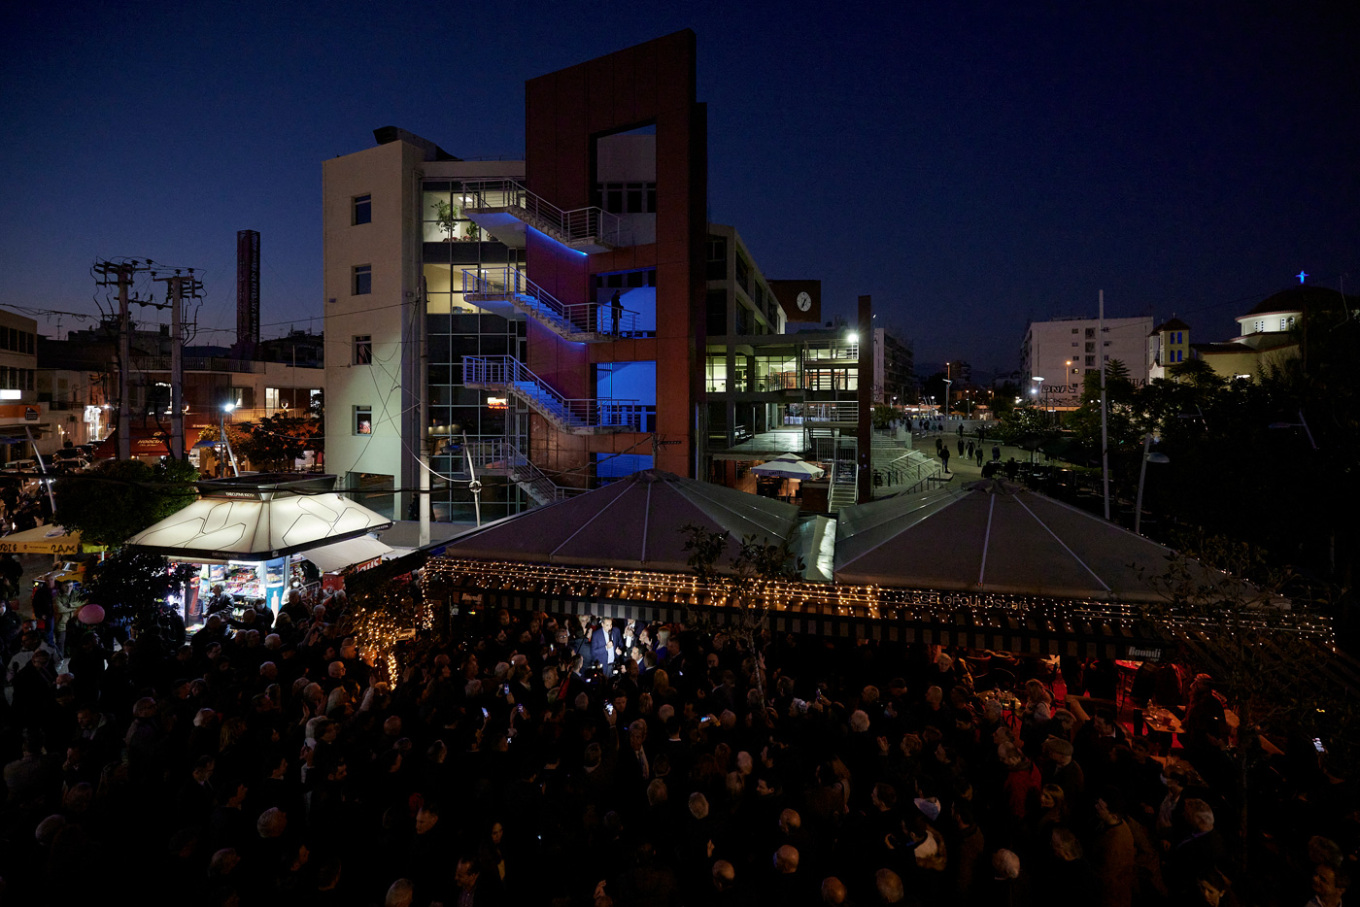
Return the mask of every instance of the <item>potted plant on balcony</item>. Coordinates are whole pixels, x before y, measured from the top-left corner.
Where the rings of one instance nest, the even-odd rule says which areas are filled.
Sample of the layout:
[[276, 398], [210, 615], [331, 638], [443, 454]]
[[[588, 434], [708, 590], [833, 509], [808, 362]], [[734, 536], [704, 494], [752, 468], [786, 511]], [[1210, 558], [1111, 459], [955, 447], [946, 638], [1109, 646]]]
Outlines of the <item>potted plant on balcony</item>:
[[438, 200], [435, 202], [436, 214], [435, 219], [441, 232], [445, 234], [444, 242], [452, 242], [456, 228], [456, 215], [457, 211], [448, 201]]

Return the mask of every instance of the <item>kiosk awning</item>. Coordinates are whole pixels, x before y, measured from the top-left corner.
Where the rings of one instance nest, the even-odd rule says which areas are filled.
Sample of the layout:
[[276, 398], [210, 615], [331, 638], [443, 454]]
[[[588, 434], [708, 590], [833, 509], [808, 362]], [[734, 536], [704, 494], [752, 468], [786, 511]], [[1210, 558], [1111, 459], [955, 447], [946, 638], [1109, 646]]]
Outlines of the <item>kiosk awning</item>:
[[348, 567], [376, 559], [395, 550], [379, 541], [366, 535], [303, 551], [302, 555], [313, 563], [324, 573], [336, 573]]

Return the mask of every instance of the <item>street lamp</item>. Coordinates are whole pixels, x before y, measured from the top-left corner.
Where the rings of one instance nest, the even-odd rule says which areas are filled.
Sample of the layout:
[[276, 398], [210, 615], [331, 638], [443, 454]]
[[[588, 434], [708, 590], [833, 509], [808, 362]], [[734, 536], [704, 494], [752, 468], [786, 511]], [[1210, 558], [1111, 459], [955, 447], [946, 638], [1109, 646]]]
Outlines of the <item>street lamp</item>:
[[232, 413], [236, 407], [235, 402], [228, 402], [222, 406], [220, 417], [220, 436], [222, 441], [225, 446], [235, 476], [239, 478], [239, 468], [230, 444], [229, 438], [225, 430], [225, 421], [227, 414]]
[[1150, 452], [1150, 446], [1152, 438], [1152, 433], [1148, 431], [1145, 435], [1145, 441], [1135, 505], [1135, 521], [1134, 528], [1135, 534], [1141, 534], [1141, 510], [1146, 472], [1146, 467], [1149, 462], [1163, 464], [1171, 462], [1168, 456], [1157, 452]]
[[1305, 434], [1313, 450], [1317, 451], [1318, 447], [1304, 416], [1301, 410], [1298, 411], [1299, 423], [1276, 422], [1269, 425], [1269, 429], [1276, 430], [1295, 428], [1300, 427], [1304, 429]]
[[944, 401], [944, 406], [943, 410], [946, 423], [948, 419], [949, 402], [952, 380], [947, 378], [942, 380], [945, 386]]

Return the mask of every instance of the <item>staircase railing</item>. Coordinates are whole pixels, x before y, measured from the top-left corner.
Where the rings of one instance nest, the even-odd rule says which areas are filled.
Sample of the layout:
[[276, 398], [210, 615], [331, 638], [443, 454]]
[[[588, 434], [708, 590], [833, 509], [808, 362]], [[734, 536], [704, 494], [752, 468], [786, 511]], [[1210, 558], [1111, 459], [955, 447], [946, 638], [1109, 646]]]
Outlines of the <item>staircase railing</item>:
[[[504, 470], [511, 480], [521, 487], [541, 505], [563, 500], [585, 490], [558, 485], [512, 443], [503, 439], [491, 439], [467, 443], [466, 450], [475, 471]], [[456, 463], [460, 468], [465, 458], [458, 458]]]
[[525, 275], [520, 269], [508, 268], [483, 270], [462, 269], [463, 293], [481, 296], [505, 296], [527, 311], [541, 315], [543, 320], [552, 324], [562, 333], [593, 333], [632, 336], [636, 333], [638, 313], [619, 307], [616, 319], [612, 305], [593, 302], [578, 304], [563, 303]]
[[858, 404], [854, 402], [821, 403], [817, 402], [809, 402], [804, 404], [804, 412], [805, 424], [812, 422], [857, 422], [859, 410]]
[[494, 357], [463, 357], [463, 384], [502, 387], [544, 415], [569, 429], [602, 427], [623, 430], [641, 431], [648, 408], [638, 401], [607, 398], [565, 398], [513, 356]]
[[464, 194], [472, 197], [464, 206], [465, 210], [481, 208], [520, 208], [539, 226], [568, 242], [597, 239], [612, 245], [626, 245], [624, 221], [616, 215], [593, 206], [564, 210], [546, 201], [515, 180], [503, 180], [465, 181], [461, 186]]

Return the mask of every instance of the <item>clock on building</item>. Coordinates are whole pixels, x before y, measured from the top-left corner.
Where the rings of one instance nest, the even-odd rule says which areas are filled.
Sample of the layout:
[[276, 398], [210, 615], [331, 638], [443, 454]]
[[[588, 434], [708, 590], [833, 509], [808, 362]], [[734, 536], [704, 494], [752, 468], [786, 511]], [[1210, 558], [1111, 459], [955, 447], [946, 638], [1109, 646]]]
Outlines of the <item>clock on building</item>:
[[810, 295], [805, 291], [799, 293], [796, 298], [796, 304], [800, 311], [806, 312], [811, 308], [812, 300]]

